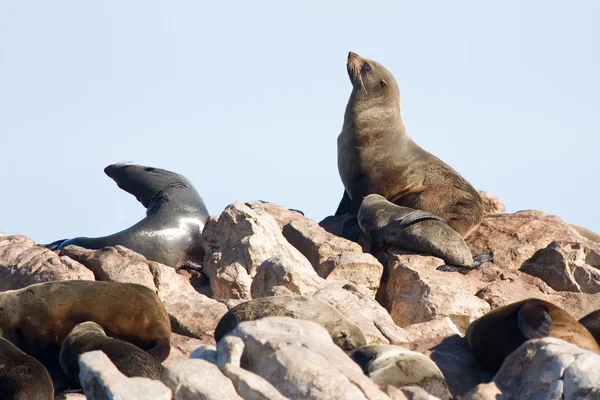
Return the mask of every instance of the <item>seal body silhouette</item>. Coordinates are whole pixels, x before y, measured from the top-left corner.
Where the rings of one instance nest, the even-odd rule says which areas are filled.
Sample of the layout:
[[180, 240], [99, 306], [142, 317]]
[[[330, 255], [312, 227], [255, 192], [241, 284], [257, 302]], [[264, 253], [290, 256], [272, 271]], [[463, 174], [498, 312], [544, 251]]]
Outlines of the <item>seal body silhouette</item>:
[[81, 322], [92, 321], [102, 326], [108, 335], [131, 343], [146, 351], [158, 361], [164, 361], [169, 356], [171, 330], [169, 317], [161, 301], [152, 290], [139, 284], [95, 281], [57, 281], [31, 285], [25, 288], [0, 293], [0, 331], [2, 336], [23, 351], [39, 360], [48, 370], [55, 383], [56, 389], [61, 389], [70, 382], [62, 372], [59, 363], [59, 353], [62, 343], [75, 326]]
[[134, 225], [122, 231], [108, 236], [95, 238], [80, 237], [54, 242], [45, 246], [51, 249], [61, 249], [69, 245], [75, 245], [90, 249], [98, 249], [108, 246], [122, 245], [146, 257], [147, 259], [177, 268], [187, 265], [200, 266], [204, 257], [204, 248], [202, 244], [202, 231], [209, 215], [203, 200], [188, 179], [179, 174], [162, 169], [137, 165], [112, 164], [106, 167], [104, 172], [115, 181], [120, 188], [135, 196], [147, 210], [146, 217]]
[[79, 355], [89, 351], [100, 350], [104, 352], [122, 374], [128, 377], [143, 377], [155, 380], [162, 380], [162, 368], [160, 363], [145, 351], [130, 343], [107, 336], [103, 328], [95, 322], [88, 321], [75, 326], [61, 345], [59, 360], [62, 370], [72, 381], [77, 381], [79, 376]]
[[221, 319], [217, 325], [214, 336], [217, 342], [240, 323], [246, 321], [250, 321], [271, 316], [283, 316], [315, 322], [324, 327], [329, 333], [335, 344], [344, 350], [350, 351], [366, 345], [366, 337], [360, 328], [348, 319], [335, 308], [326, 302], [307, 296], [276, 296], [255, 299], [239, 304], [228, 311]]
[[600, 347], [590, 332], [581, 324], [565, 311], [553, 304], [543, 300], [531, 298], [494, 309], [471, 323], [465, 336], [476, 359], [489, 370], [494, 372], [498, 370], [506, 357], [527, 340], [549, 336], [561, 339], [576, 345], [584, 349], [600, 354]]
[[583, 325], [592, 335], [599, 344], [600, 342], [600, 309], [588, 314], [579, 320], [579, 323]]
[[54, 400], [54, 388], [49, 374], [42, 364], [34, 358], [26, 354], [7, 340], [0, 337], [0, 399], [13, 400]]
[[442, 218], [447, 224], [464, 238], [468, 236], [480, 223], [483, 216], [483, 202], [476, 190], [459, 174], [441, 160], [418, 146], [407, 134], [400, 112], [400, 93], [395, 78], [383, 65], [350, 52], [348, 56], [347, 69], [353, 88], [346, 108], [342, 130], [338, 138], [338, 169], [345, 191], [335, 215], [347, 214], [348, 218], [344, 223], [343, 236], [356, 241], [359, 233], [355, 219], [364, 198], [370, 194], [379, 194], [396, 205], [430, 212]]

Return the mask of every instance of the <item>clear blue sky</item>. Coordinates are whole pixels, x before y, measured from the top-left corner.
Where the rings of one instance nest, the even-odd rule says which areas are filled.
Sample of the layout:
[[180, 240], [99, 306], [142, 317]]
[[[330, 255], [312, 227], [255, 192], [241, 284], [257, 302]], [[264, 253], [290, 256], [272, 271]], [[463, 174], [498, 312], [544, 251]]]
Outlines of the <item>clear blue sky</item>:
[[79, 1], [19, 1], [0, 1], [0, 121], [2, 194], [0, 198], [0, 232], [26, 235], [41, 243], [69, 237], [106, 235], [128, 227], [146, 215], [143, 207], [102, 172], [106, 165], [123, 160], [172, 170], [188, 177], [197, 187], [212, 215], [218, 215], [229, 202], [262, 199], [301, 210], [317, 221], [335, 211], [343, 191], [337, 168], [336, 140], [351, 87], [344, 67], [349, 50], [380, 62], [393, 72], [401, 88], [404, 120], [410, 136], [419, 144], [451, 165], [476, 187], [493, 192], [505, 201], [508, 211], [538, 209], [599, 232], [600, 68], [600, 2], [514, 1], [495, 2], [467, 1], [312, 1], [226, 2], [127, 0]]

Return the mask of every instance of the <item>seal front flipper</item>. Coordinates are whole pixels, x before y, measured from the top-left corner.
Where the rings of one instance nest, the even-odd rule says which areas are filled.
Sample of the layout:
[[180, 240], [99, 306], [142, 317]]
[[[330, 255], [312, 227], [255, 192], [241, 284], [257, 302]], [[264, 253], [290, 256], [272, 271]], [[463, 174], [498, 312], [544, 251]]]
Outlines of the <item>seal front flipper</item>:
[[53, 242], [49, 244], [39, 244], [39, 246], [44, 247], [50, 250], [58, 250], [59, 248], [62, 244], [63, 243], [69, 239], [62, 239]]
[[527, 302], [521, 306], [518, 312], [518, 328], [526, 339], [535, 339], [549, 336], [550, 330], [552, 326], [552, 319], [546, 307], [542, 304], [534, 302]]
[[350, 211], [352, 202], [346, 190], [344, 190], [343, 196], [334, 215], [337, 216], [349, 213]]
[[473, 263], [472, 267], [468, 268], [464, 267], [449, 265], [445, 264], [438, 267], [436, 269], [443, 272], [458, 272], [464, 275], [470, 271], [470, 270], [479, 268], [482, 264], [488, 261], [492, 261], [494, 259], [494, 255], [493, 250], [489, 252], [481, 253], [473, 258]]

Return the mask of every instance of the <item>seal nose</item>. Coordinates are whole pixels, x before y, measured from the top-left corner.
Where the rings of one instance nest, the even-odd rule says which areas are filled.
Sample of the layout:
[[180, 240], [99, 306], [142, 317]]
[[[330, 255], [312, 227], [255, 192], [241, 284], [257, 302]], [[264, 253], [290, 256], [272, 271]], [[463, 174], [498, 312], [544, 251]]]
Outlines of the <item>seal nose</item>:
[[119, 164], [111, 164], [104, 169], [105, 174], [109, 176], [110, 177], [112, 177], [117, 168], [118, 168]]
[[360, 56], [357, 54], [353, 52], [349, 52], [348, 55], [348, 61], [350, 61], [352, 59], [360, 59]]

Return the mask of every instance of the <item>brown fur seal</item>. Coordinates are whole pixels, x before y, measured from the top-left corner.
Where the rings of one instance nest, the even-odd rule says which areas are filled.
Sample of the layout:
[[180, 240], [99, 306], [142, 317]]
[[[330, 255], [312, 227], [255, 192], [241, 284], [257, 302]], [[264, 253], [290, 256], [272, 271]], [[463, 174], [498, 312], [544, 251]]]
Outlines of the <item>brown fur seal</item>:
[[59, 360], [60, 347], [67, 336], [78, 323], [92, 321], [101, 325], [108, 335], [131, 343], [146, 351], [160, 362], [169, 356], [171, 331], [169, 317], [162, 303], [156, 294], [148, 288], [139, 284], [91, 281], [58, 281], [36, 284], [20, 289], [0, 293], [0, 335], [41, 362], [47, 368], [55, 382], [56, 389], [61, 389], [68, 381], [60, 369]]
[[345, 111], [343, 127], [338, 139], [338, 168], [345, 191], [336, 215], [349, 214], [343, 229], [345, 237], [356, 240], [358, 235], [355, 219], [364, 198], [370, 194], [379, 194], [396, 205], [426, 211], [440, 217], [465, 239], [480, 224], [484, 211], [482, 199], [476, 190], [459, 174], [444, 162], [421, 148], [408, 137], [401, 117], [399, 88], [392, 74], [382, 65], [351, 52], [348, 57], [347, 68], [353, 89]]
[[54, 390], [51, 378], [47, 371], [41, 363], [34, 358], [26, 354], [7, 340], [0, 337], [0, 399], [13, 400], [54, 400]]
[[67, 240], [60, 240], [44, 246], [53, 250], [59, 250], [69, 245], [75, 245], [90, 249], [98, 249], [108, 246], [122, 245], [144, 256], [149, 260], [177, 268], [184, 266], [200, 267], [204, 257], [204, 249], [202, 241], [202, 231], [209, 215], [204, 202], [189, 180], [179, 174], [162, 169], [137, 165], [112, 164], [106, 167], [104, 171], [122, 189], [135, 196], [147, 210], [146, 217], [131, 227], [112, 235], [96, 238], [79, 237]]
[[599, 344], [600, 342], [600, 309], [588, 314], [579, 320], [579, 323], [583, 325], [592, 335]]
[[75, 326], [63, 342], [60, 351], [59, 361], [63, 372], [74, 381], [78, 381], [79, 373], [79, 355], [89, 351], [102, 350], [122, 374], [128, 377], [143, 377], [155, 380], [162, 380], [162, 368], [160, 363], [146, 352], [134, 345], [121, 340], [108, 337], [102, 327], [94, 322], [88, 321]]
[[[366, 197], [361, 205], [358, 216], [359, 227], [371, 240], [371, 252], [375, 254], [379, 251], [384, 251], [389, 247], [396, 247], [412, 251], [424, 253], [441, 258], [447, 263], [456, 266], [473, 267], [473, 259], [470, 251], [462, 237], [438, 216], [422, 211], [396, 205], [388, 201], [383, 196], [372, 194]], [[418, 223], [410, 221], [414, 215], [418, 218]]]
[[364, 373], [368, 376], [380, 387], [384, 389], [389, 385], [394, 387], [417, 386], [422, 388], [432, 395], [442, 399], [450, 399], [450, 394], [444, 376], [435, 363], [424, 355], [399, 346], [378, 344], [363, 346], [351, 354], [351, 358], [361, 367]]
[[494, 309], [470, 324], [465, 337], [476, 359], [488, 369], [494, 372], [498, 370], [506, 357], [527, 340], [549, 336], [564, 340], [585, 349], [600, 354], [600, 347], [594, 338], [586, 328], [565, 311], [551, 303], [540, 299], [531, 298]]
[[349, 351], [359, 348], [367, 344], [365, 335], [359, 327], [349, 320], [335, 308], [329, 304], [311, 297], [303, 296], [276, 296], [255, 299], [239, 304], [228, 311], [221, 319], [216, 327], [214, 337], [217, 342], [240, 323], [246, 321], [250, 321], [271, 316], [282, 316], [311, 321], [321, 325], [328, 331], [335, 344], [344, 350]]

